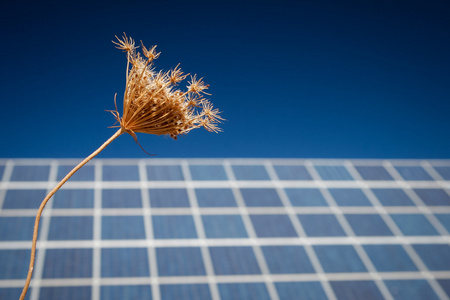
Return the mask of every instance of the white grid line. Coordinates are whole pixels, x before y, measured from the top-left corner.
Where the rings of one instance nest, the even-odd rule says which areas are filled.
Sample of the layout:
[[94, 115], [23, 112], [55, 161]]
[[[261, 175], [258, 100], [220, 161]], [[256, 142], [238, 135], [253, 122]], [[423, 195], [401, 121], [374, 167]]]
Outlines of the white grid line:
[[100, 299], [100, 290], [101, 268], [101, 257], [102, 223], [102, 192], [101, 188], [102, 174], [102, 166], [101, 161], [94, 161], [94, 177], [95, 181], [94, 194], [93, 222], [93, 235], [92, 260], [93, 264], [92, 269], [92, 287], [91, 294], [92, 300], [96, 300]]
[[[280, 180], [279, 183], [283, 188], [318, 188], [322, 187], [331, 188], [359, 188], [359, 182], [352, 180], [343, 181], [335, 180], [295, 180]], [[3, 182], [3, 189], [20, 189], [24, 190], [31, 189], [46, 189], [48, 185], [47, 181], [7, 181]], [[244, 188], [257, 188], [274, 187], [274, 183], [269, 180], [237, 180], [233, 183], [235, 187]], [[118, 189], [131, 188], [140, 189], [140, 181], [104, 181], [101, 186], [105, 189]], [[191, 187], [196, 188], [232, 188], [230, 181], [220, 180], [222, 181], [194, 181], [190, 182]], [[146, 183], [148, 188], [186, 188], [188, 182], [184, 181], [150, 181]], [[407, 183], [410, 188], [429, 188], [433, 189], [440, 188], [446, 190], [441, 184], [450, 184], [450, 180], [442, 183], [431, 181], [412, 181]], [[368, 188], [404, 188], [400, 181], [364, 181]], [[91, 181], [76, 181], [74, 182], [68, 182], [60, 189], [91, 189], [95, 188], [95, 182]]]
[[[340, 207], [340, 212], [344, 214], [375, 214], [379, 213], [394, 214], [424, 214], [423, 208], [415, 206], [385, 206], [380, 213], [380, 208], [369, 206], [364, 206], [346, 207]], [[107, 216], [150, 215], [150, 211], [148, 208], [102, 208], [102, 215]], [[91, 216], [95, 215], [95, 210], [91, 208], [85, 208], [81, 209], [73, 208], [52, 208], [52, 216], [58, 216], [62, 217], [71, 216]], [[198, 207], [198, 213], [202, 215], [213, 215], [240, 214], [239, 207], [220, 207], [220, 210], [214, 207]], [[191, 208], [181, 207], [174, 208], [162, 207], [153, 207], [151, 210], [151, 215], [184, 215], [192, 212]], [[291, 209], [297, 214], [321, 214], [334, 213], [336, 210], [329, 206], [313, 207], [292, 207]], [[10, 217], [28, 217], [36, 215], [36, 209], [3, 209], [0, 214], [1, 216]], [[287, 211], [282, 207], [248, 207], [246, 211], [250, 214], [272, 214], [276, 213], [281, 214]], [[431, 214], [450, 214], [450, 206], [436, 206], [434, 207], [427, 207]]]
[[[99, 241], [98, 245], [102, 248], [143, 247], [149, 246], [152, 247], [198, 247], [204, 245], [209, 247], [218, 246], [247, 246], [256, 245], [260, 246], [273, 245], [327, 245], [331, 244], [336, 245], [349, 245], [366, 244], [370, 245], [377, 244], [399, 244], [399, 238], [395, 236], [386, 237], [313, 237], [291, 238], [255, 238], [252, 240], [239, 238], [233, 239], [219, 238], [221, 239], [207, 239], [201, 242], [197, 239], [160, 239], [151, 241], [143, 239], [139, 240], [126, 239], [108, 240]], [[44, 244], [40, 245], [40, 249], [59, 249], [82, 248], [91, 248], [96, 247], [96, 242], [92, 240], [87, 240], [67, 241], [63, 240], [61, 241], [48, 241]], [[435, 237], [420, 236], [418, 237], [402, 237], [401, 239], [405, 245], [412, 244], [436, 244], [434, 245], [448, 244], [446, 240], [442, 237], [434, 236]], [[0, 243], [0, 249], [30, 249], [29, 241], [8, 241]]]
[[[372, 276], [366, 272], [354, 272], [350, 273], [324, 273], [323, 275], [314, 273], [304, 274], [271, 274], [273, 282], [292, 282], [319, 281], [323, 278], [327, 281], [346, 281], [373, 280]], [[92, 278], [55, 278], [53, 279], [41, 279], [41, 287], [72, 286], [82, 286], [91, 285]], [[160, 284], [200, 284], [209, 283], [209, 276], [164, 276], [159, 279]], [[149, 277], [121, 277], [119, 278], [100, 278], [100, 285], [146, 285], [152, 279]], [[231, 283], [254, 282], [263, 282], [267, 278], [263, 275], [215, 275], [217, 283]], [[379, 272], [378, 274], [382, 280], [401, 280], [416, 279], [423, 280], [424, 278], [420, 272]], [[0, 288], [19, 287], [23, 287], [24, 280], [9, 279], [11, 280], [0, 280]], [[446, 271], [437, 271], [429, 273], [435, 278], [440, 279], [448, 279], [450, 276], [450, 272]]]
[[[245, 164], [252, 165], [256, 164], [263, 165], [265, 160], [270, 159], [273, 164], [296, 165], [304, 165], [307, 161], [317, 165], [343, 165], [346, 161], [350, 161], [355, 165], [365, 165], [382, 166], [386, 159], [328, 159], [312, 159], [290, 158], [153, 158], [144, 160], [147, 165], [179, 165], [182, 160], [186, 160], [190, 164], [201, 164], [205, 161], [205, 164], [216, 164], [221, 165], [225, 160], [233, 164]], [[43, 159], [15, 158], [14, 163], [18, 165], [34, 166], [49, 165], [53, 159]], [[140, 159], [104, 159], [96, 158], [91, 161], [101, 160], [104, 165], [137, 165]], [[418, 166], [425, 160], [417, 159], [391, 159], [389, 160], [393, 165], [400, 166]], [[450, 161], [447, 159], [426, 159], [433, 166], [450, 166]], [[60, 165], [76, 165], [84, 158], [69, 158], [67, 159], [58, 159]], [[0, 159], [0, 164], [6, 164], [9, 159]]]
[[[415, 206], [405, 206], [391, 207], [385, 206], [380, 212], [380, 208], [370, 206], [364, 207], [340, 207], [340, 212], [344, 214], [424, 214], [423, 208]], [[102, 208], [102, 215], [107, 216], [150, 215], [150, 210], [147, 208]], [[81, 209], [72, 208], [66, 209], [58, 209], [52, 208], [52, 216], [95, 216], [95, 210], [91, 208]], [[198, 207], [199, 214], [206, 215], [240, 214], [240, 210], [236, 207], [220, 207], [220, 211], [213, 207]], [[308, 207], [292, 207], [291, 210], [297, 214], [325, 214], [334, 213], [335, 209], [327, 206], [319, 207]], [[151, 208], [151, 215], [182, 215], [189, 214], [193, 211], [189, 208]], [[285, 208], [281, 207], [248, 207], [246, 211], [250, 214], [272, 214], [276, 213], [281, 214], [286, 212]], [[37, 210], [31, 209], [3, 209], [0, 214], [2, 216], [21, 216], [26, 217], [35, 216]], [[446, 206], [437, 206], [435, 207], [427, 207], [431, 214], [450, 214], [450, 207]]]

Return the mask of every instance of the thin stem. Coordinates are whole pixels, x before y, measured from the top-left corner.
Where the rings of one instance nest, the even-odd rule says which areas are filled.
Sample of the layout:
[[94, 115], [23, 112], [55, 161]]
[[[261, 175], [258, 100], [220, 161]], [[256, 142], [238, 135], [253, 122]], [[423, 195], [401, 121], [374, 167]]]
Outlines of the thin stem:
[[63, 184], [77, 171], [88, 162], [97, 155], [107, 146], [115, 139], [119, 136], [125, 131], [121, 128], [95, 151], [81, 162], [64, 177], [58, 184], [45, 198], [42, 202], [38, 210], [35, 221], [32, 243], [30, 262], [29, 268], [26, 281], [21, 295], [20, 300], [24, 299], [28, 289], [31, 279], [34, 267], [35, 256], [37, 239], [40, 219], [43, 210], [50, 198], [54, 195], [56, 191], [60, 189]]

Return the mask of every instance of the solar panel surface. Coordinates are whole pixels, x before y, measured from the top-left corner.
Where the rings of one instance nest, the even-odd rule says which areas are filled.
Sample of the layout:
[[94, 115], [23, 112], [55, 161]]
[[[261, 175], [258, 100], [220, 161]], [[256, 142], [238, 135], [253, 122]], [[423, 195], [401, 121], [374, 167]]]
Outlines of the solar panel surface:
[[[289, 159], [185, 159], [106, 160], [96, 159], [80, 170], [54, 197], [45, 209], [41, 224], [34, 275], [27, 299], [213, 299], [350, 299], [450, 299], [450, 160], [311, 160]], [[34, 216], [42, 198], [78, 161], [74, 160], [0, 160], [0, 299], [18, 299], [28, 266]]]

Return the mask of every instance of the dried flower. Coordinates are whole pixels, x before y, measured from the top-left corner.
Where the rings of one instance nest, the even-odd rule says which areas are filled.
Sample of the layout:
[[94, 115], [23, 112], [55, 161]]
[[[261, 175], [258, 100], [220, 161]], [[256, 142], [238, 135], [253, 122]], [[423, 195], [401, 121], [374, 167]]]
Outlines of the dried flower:
[[193, 75], [188, 83], [187, 90], [183, 92], [175, 87], [190, 74], [184, 74], [178, 65], [170, 72], [156, 72], [153, 68], [153, 61], [160, 55], [156, 51], [156, 45], [148, 49], [142, 44], [142, 55], [136, 51], [134, 40], [125, 36], [121, 39], [117, 38], [116, 46], [127, 53], [127, 68], [126, 85], [123, 102], [123, 113], [121, 118], [117, 108], [112, 112], [120, 126], [123, 130], [131, 135], [137, 140], [135, 133], [139, 132], [160, 135], [168, 135], [175, 139], [179, 135], [188, 133], [192, 129], [203, 127], [209, 131], [217, 132], [221, 130], [216, 124], [222, 120], [217, 109], [213, 109], [211, 103], [202, 95], [209, 95], [205, 91], [209, 86], [204, 83], [202, 78], [198, 79]]
[[217, 109], [213, 109], [212, 104], [202, 96], [206, 94], [205, 90], [209, 87], [202, 80], [192, 76], [185, 92], [175, 89], [176, 85], [184, 80], [189, 74], [183, 74], [178, 64], [172, 71], [165, 72], [152, 70], [153, 62], [161, 54], [156, 52], [156, 45], [148, 49], [142, 44], [142, 55], [136, 51], [135, 42], [124, 34], [122, 39], [117, 38], [117, 48], [127, 53], [126, 87], [123, 102], [123, 113], [121, 117], [117, 109], [111, 111], [120, 125], [112, 126], [121, 128], [96, 150], [82, 161], [59, 182], [56, 186], [44, 199], [41, 203], [36, 216], [35, 221], [29, 268], [26, 281], [21, 295], [20, 300], [25, 298], [33, 272], [40, 218], [45, 207], [49, 200], [72, 175], [109, 145], [112, 141], [125, 132], [129, 133], [137, 141], [136, 132], [148, 133], [159, 135], [168, 135], [175, 139], [178, 135], [187, 133], [194, 128], [203, 127], [209, 131], [217, 132], [221, 130], [215, 125], [222, 120]]

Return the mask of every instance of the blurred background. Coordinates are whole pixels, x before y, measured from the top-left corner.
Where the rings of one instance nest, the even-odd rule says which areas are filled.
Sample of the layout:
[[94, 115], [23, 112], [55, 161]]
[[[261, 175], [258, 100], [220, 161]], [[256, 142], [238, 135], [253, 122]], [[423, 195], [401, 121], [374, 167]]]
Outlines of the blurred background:
[[[1, 138], [0, 157], [55, 158], [64, 157], [79, 158], [89, 154], [114, 133], [112, 115], [103, 110], [114, 108], [114, 94], [122, 95], [124, 89], [126, 58], [111, 42], [115, 35], [121, 36], [123, 32], [148, 46], [157, 45], [162, 54], [155, 64], [156, 68], [167, 70], [180, 63], [184, 71], [201, 76], [210, 84], [211, 100], [227, 120], [222, 126], [224, 132], [219, 135], [197, 130], [177, 140], [139, 134], [140, 142], [146, 150], [163, 157], [223, 157], [450, 158], [449, 146], [450, 44], [450, 4], [446, 1], [207, 1], [25, 1], [5, 1], [0, 12], [3, 44], [0, 59], [0, 80], [2, 108], [0, 112]], [[99, 157], [146, 157], [130, 136], [124, 135], [105, 150]]]

